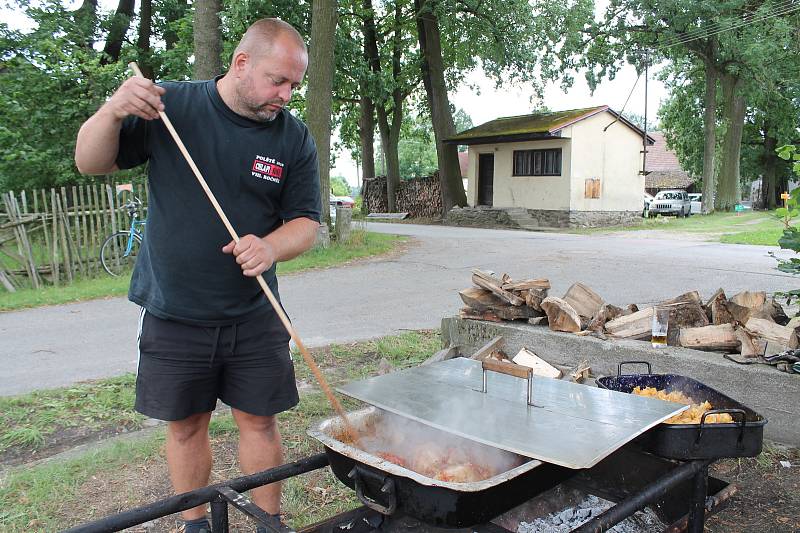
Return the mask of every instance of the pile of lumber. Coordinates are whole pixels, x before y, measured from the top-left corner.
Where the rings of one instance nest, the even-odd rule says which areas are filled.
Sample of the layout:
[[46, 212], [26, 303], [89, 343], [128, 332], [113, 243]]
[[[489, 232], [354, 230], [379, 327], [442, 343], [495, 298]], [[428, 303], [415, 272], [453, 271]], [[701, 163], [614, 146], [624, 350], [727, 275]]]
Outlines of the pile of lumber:
[[771, 353], [800, 347], [800, 320], [790, 321], [780, 304], [762, 292], [743, 291], [728, 298], [723, 289], [719, 289], [705, 302], [698, 291], [692, 291], [641, 309], [633, 303], [624, 308], [607, 303], [599, 294], [583, 283], [574, 283], [561, 298], [548, 295], [551, 285], [548, 279], [541, 278], [515, 281], [505, 274], [499, 277], [490, 272], [473, 269], [472, 280], [475, 286], [458, 292], [466, 306], [459, 311], [462, 318], [496, 321], [507, 320], [527, 320], [530, 324], [548, 325], [551, 330], [598, 337], [651, 341], [654, 308], [665, 307], [669, 309], [668, 345], [697, 349], [736, 353], [749, 358], [764, 354], [768, 344]]

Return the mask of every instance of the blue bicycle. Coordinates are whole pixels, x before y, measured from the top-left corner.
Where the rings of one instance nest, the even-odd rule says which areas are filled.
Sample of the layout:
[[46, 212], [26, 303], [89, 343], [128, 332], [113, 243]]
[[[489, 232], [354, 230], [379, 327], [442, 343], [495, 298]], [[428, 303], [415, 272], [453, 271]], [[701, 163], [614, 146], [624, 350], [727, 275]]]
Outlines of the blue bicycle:
[[121, 207], [127, 211], [131, 224], [128, 230], [119, 231], [107, 237], [101, 247], [100, 254], [101, 263], [106, 272], [113, 276], [119, 276], [128, 273], [132, 270], [142, 242], [146, 219], [138, 219], [138, 213], [143, 204], [139, 198], [135, 197]]

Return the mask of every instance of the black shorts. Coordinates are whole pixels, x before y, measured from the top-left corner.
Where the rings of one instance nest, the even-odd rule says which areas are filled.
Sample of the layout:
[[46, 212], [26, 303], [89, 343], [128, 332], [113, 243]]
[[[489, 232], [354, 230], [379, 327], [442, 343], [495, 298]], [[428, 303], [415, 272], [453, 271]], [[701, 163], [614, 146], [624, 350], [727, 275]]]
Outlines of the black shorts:
[[289, 334], [274, 313], [232, 325], [215, 327], [202, 327], [161, 319], [143, 310], [139, 336], [139, 359], [137, 376], [135, 409], [146, 416], [167, 421], [182, 420], [194, 414], [213, 411], [218, 399], [236, 409], [255, 415], [268, 416], [290, 409], [298, 403], [299, 399], [295, 381], [294, 366], [289, 353]]

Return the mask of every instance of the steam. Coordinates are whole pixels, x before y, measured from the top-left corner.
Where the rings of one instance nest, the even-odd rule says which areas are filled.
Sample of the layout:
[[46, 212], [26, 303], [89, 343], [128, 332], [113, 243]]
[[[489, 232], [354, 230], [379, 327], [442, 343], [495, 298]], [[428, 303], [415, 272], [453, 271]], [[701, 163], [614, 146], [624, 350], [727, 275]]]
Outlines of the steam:
[[414, 421], [385, 411], [377, 410], [375, 414], [360, 430], [360, 447], [365, 451], [374, 455], [390, 454], [401, 459], [405, 467], [430, 477], [436, 477], [438, 468], [457, 469], [462, 466], [477, 467], [484, 475], [479, 478], [484, 479], [509, 470], [520, 465], [527, 460], [519, 455], [459, 437]]

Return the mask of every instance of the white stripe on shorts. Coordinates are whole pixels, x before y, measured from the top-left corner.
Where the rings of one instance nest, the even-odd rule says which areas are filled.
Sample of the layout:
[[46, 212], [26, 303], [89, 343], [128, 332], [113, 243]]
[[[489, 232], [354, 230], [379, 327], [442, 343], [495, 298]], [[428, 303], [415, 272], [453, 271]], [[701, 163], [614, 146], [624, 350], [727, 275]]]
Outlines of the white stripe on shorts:
[[140, 360], [140, 347], [139, 347], [143, 324], [144, 317], [146, 310], [143, 306], [140, 312], [140, 316], [138, 321], [137, 332], [137, 375], [138, 373], [139, 366]]

